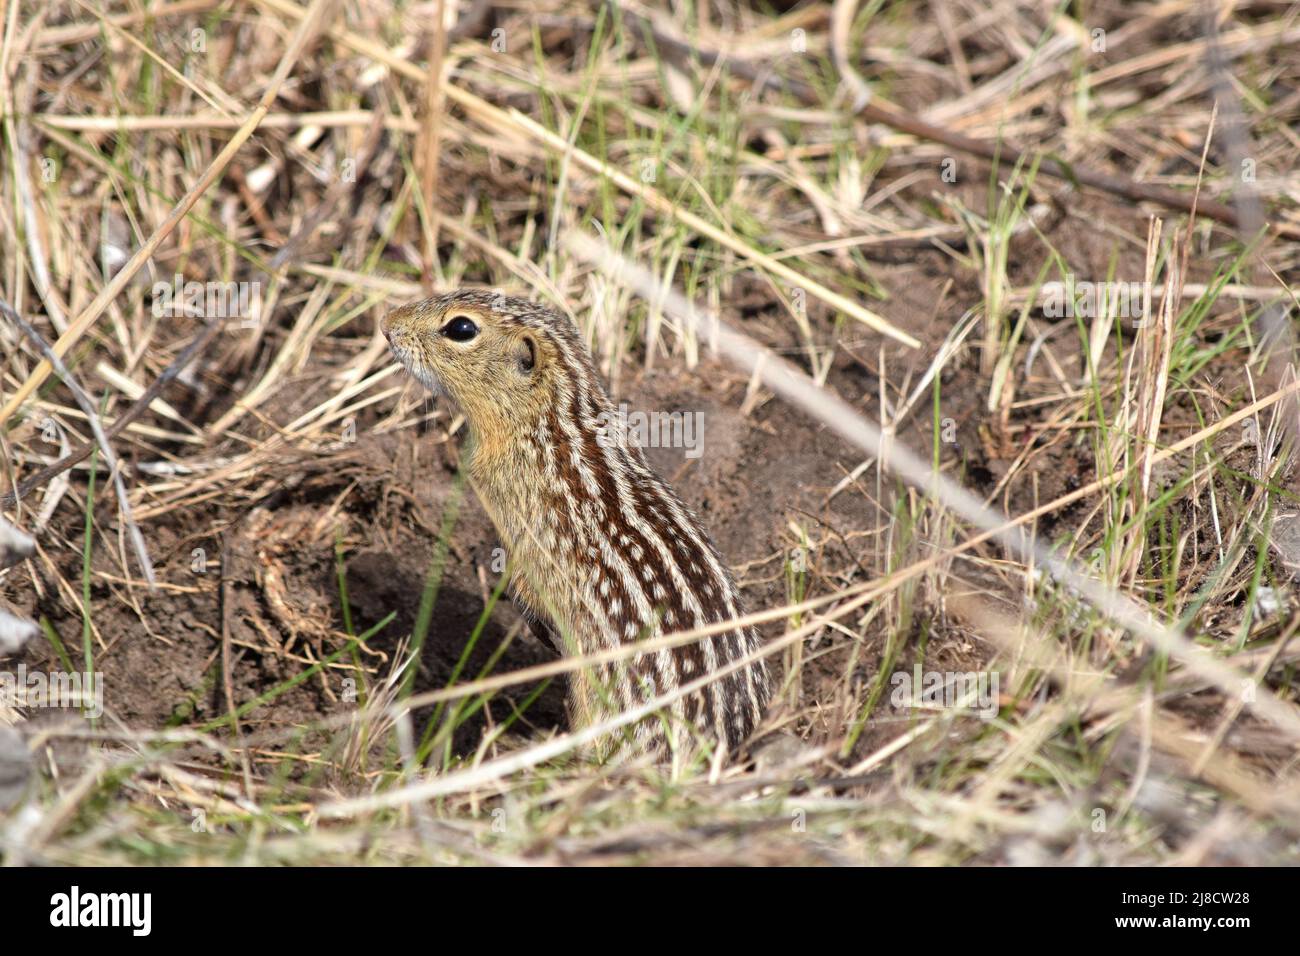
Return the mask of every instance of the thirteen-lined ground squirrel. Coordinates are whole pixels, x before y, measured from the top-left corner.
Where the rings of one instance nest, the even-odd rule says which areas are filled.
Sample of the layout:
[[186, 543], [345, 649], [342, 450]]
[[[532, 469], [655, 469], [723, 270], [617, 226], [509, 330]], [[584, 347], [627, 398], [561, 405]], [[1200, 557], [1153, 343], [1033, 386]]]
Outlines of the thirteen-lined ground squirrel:
[[[630, 439], [595, 370], [584, 342], [572, 322], [538, 305], [489, 292], [459, 291], [401, 307], [386, 315], [382, 328], [396, 357], [434, 394], [444, 392], [459, 406], [469, 424], [468, 476], [509, 552], [512, 587], [529, 620], [548, 632], [566, 654], [589, 654], [668, 633], [738, 618], [742, 612], [734, 581], [707, 533], [670, 487], [649, 468], [640, 448]], [[700, 641], [648, 653], [614, 665], [584, 669], [570, 677], [570, 713], [575, 726], [585, 726], [702, 677], [756, 649], [760, 640], [753, 628], [738, 628]], [[767, 665], [762, 658], [677, 701], [667, 713], [637, 723], [634, 739], [645, 749], [660, 752], [706, 739], [723, 742], [732, 754], [758, 722], [771, 694]]]

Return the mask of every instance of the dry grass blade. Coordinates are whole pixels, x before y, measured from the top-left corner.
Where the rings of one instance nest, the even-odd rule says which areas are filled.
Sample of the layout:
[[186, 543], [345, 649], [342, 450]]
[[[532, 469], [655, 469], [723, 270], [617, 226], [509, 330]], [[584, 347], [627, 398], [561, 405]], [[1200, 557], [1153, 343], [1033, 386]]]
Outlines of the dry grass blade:
[[[0, 861], [7, 865], [635, 864], [1233, 866], [1291, 862], [1299, 835], [1300, 491], [1292, 318], [1299, 253], [1300, 11], [1277, 5], [860, 2], [684, 5], [550, 0], [544, 9], [476, 0], [344, 3], [297, 0], [71, 0], [3, 7], [0, 57], [0, 294], [31, 330], [0, 317], [0, 511], [26, 532], [0, 566], [0, 737]], [[746, 614], [704, 628], [676, 616], [644, 639], [562, 656], [538, 639], [509, 599], [510, 556], [467, 479], [475, 415], [418, 387], [393, 360], [379, 322], [396, 304], [459, 287], [534, 299], [574, 325], [646, 461], [695, 513], [734, 572]], [[565, 690], [589, 669], [625, 674], [646, 657], [666, 666], [741, 624], [754, 628], [778, 686], [751, 740], [669, 760], [592, 759], [643, 719], [673, 720], [682, 696], [730, 674], [692, 670], [687, 687], [627, 698], [594, 727], [568, 713]], [[59, 704], [23, 690], [20, 667], [68, 690]], [[630, 547], [611, 557], [633, 575], [647, 562]], [[558, 561], [561, 531], [533, 561]]]
[[[52, 346], [53, 355], [62, 358], [96, 321], [107, 307], [122, 291], [206, 192], [219, 178], [235, 155], [257, 128], [278, 95], [299, 57], [316, 36], [334, 0], [315, 0], [297, 28], [281, 61], [259, 103], [198, 180], [185, 194], [159, 226], [104, 287], [91, 303], [82, 310]], [[54, 368], [48, 360], [43, 360], [0, 411], [0, 425], [7, 421], [21, 405], [44, 381]]]
[[48, 343], [6, 303], [0, 300], [0, 311], [26, 335], [35, 348], [44, 356], [60, 379], [69, 390], [87, 418], [114, 485], [123, 522], [126, 526], [144, 577], [151, 589], [157, 585], [153, 564], [139, 526], [133, 516], [132, 508], [126, 491], [121, 467], [92, 400]]

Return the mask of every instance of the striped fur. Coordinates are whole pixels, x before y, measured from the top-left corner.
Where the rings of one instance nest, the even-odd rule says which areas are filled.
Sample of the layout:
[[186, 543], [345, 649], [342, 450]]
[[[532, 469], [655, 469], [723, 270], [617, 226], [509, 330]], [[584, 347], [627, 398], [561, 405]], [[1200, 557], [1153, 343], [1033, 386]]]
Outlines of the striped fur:
[[[487, 292], [461, 291], [404, 306], [385, 316], [384, 329], [395, 355], [425, 385], [454, 399], [470, 425], [467, 473], [509, 551], [514, 593], [530, 618], [555, 632], [567, 654], [588, 654], [672, 632], [735, 619], [744, 612], [731, 574], [694, 514], [647, 464], [642, 452], [625, 432], [576, 328], [567, 319], [532, 303]], [[709, 674], [757, 649], [760, 640], [753, 628], [736, 628], [702, 640], [573, 674], [569, 706], [575, 726], [586, 726]], [[766, 660], [759, 659], [678, 700], [663, 715], [638, 722], [633, 733], [640, 748], [656, 752], [690, 746], [700, 734], [734, 751], [754, 729], [771, 695]], [[481, 330], [472, 342], [455, 342], [441, 332], [457, 315], [469, 317]]]

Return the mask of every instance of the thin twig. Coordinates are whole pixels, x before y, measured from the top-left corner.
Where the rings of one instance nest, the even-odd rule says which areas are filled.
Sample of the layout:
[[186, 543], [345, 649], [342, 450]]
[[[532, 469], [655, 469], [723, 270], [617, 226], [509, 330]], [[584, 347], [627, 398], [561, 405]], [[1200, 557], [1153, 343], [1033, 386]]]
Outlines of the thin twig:
[[62, 305], [58, 300], [51, 281], [46, 253], [41, 238], [29, 168], [29, 160], [33, 140], [31, 124], [27, 118], [40, 80], [40, 58], [28, 58], [20, 118], [15, 128], [10, 126], [10, 119], [6, 117], [6, 126], [11, 134], [16, 153], [12, 169], [19, 205], [23, 213], [24, 235], [31, 266], [31, 277], [52, 324], [61, 336], [69, 325]]
[[[1038, 171], [1059, 179], [1087, 186], [1137, 202], [1147, 201], [1185, 212], [1191, 212], [1195, 203], [1197, 213], [1235, 228], [1243, 223], [1235, 209], [1220, 202], [1203, 200], [1197, 204], [1193, 196], [1163, 185], [1138, 182], [1127, 177], [1112, 175], [1083, 165], [1067, 164], [1044, 157], [1038, 164]], [[822, 97], [812, 86], [798, 80], [773, 74], [768, 66], [759, 67], [746, 61], [729, 57], [727, 53], [692, 45], [663, 33], [651, 22], [635, 12], [620, 8], [621, 15], [638, 21], [657, 49], [679, 65], [699, 64], [710, 68], [722, 60], [731, 73], [755, 83], [782, 91], [809, 105], [822, 106]], [[1006, 142], [975, 139], [880, 104], [874, 100], [863, 105], [857, 112], [864, 120], [885, 125], [902, 132], [992, 161], [1000, 161], [1012, 166], [1021, 163], [1028, 165], [1032, 158], [1026, 151]], [[1289, 232], [1291, 228], [1280, 224], [1274, 228]]]
[[[214, 321], [195, 337], [159, 377], [104, 433], [111, 440], [140, 416], [161, 393], [168, 383], [172, 380], [203, 350], [222, 327], [221, 323]], [[24, 481], [13, 491], [0, 495], [0, 507], [16, 504], [18, 500], [87, 458], [95, 446], [95, 442], [88, 442], [80, 445], [58, 460]]]
[[[245, 122], [208, 166], [199, 179], [174, 206], [162, 223], [77, 317], [52, 346], [52, 354], [60, 358], [78, 341], [152, 256], [198, 201], [219, 178], [236, 153], [255, 131], [268, 113], [299, 57], [317, 34], [333, 6], [334, 0], [316, 0], [305, 13], [260, 101]], [[48, 359], [37, 366], [0, 411], [0, 423], [5, 422], [42, 383], [54, 368]]]
[[[887, 438], [878, 426], [839, 397], [817, 385], [791, 365], [723, 322], [715, 313], [698, 306], [607, 245], [582, 234], [572, 234], [566, 243], [572, 253], [651, 301], [661, 301], [665, 309], [695, 329], [720, 354], [749, 374], [759, 373], [767, 387], [864, 450], [876, 454], [884, 466], [907, 483], [934, 496], [937, 502], [993, 536], [1009, 551], [1028, 563], [1035, 563], [1063, 585], [1072, 588], [1109, 619], [1181, 662], [1188, 670], [1230, 696], [1239, 690], [1242, 674], [1191, 643], [1180, 627], [1160, 623], [1149, 608], [1090, 576], [1075, 561], [1062, 557], [1023, 528], [1009, 529], [1006, 516], [984, 504], [982, 500], [941, 473], [897, 440]], [[1300, 741], [1300, 712], [1263, 688], [1249, 705], [1252, 711]]]
[[223, 542], [221, 561], [220, 608], [221, 661], [223, 689], [226, 700], [232, 735], [236, 743], [235, 749], [239, 753], [246, 794], [250, 796], [255, 792], [247, 745], [244, 743], [233, 685], [233, 660], [230, 624], [232, 609], [232, 541], [246, 522], [250, 512], [236, 528], [230, 529]]
[[27, 337], [51, 365], [55, 372], [68, 388], [85, 415], [110, 472], [118, 499], [120, 509], [144, 576], [151, 590], [155, 589], [156, 577], [142, 534], [134, 519], [122, 475], [120, 464], [112, 450], [110, 439], [105, 433], [94, 403], [48, 342], [5, 302], [0, 301], [0, 309]]
[[432, 45], [428, 78], [425, 84], [424, 110], [421, 124], [419, 156], [421, 197], [426, 205], [428, 216], [423, 232], [423, 280], [427, 292], [433, 293], [434, 269], [437, 252], [439, 216], [438, 204], [441, 134], [443, 107], [442, 77], [446, 43], [444, 0], [435, 0]]

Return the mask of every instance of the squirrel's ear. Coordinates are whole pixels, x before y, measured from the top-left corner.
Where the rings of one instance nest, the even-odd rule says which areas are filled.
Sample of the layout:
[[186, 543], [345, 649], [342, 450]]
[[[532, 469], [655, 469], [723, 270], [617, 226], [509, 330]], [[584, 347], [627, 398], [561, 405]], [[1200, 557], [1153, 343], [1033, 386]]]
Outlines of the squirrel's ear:
[[537, 360], [537, 342], [531, 333], [522, 333], [515, 344], [515, 358], [519, 371], [525, 375], [530, 375], [534, 370]]

